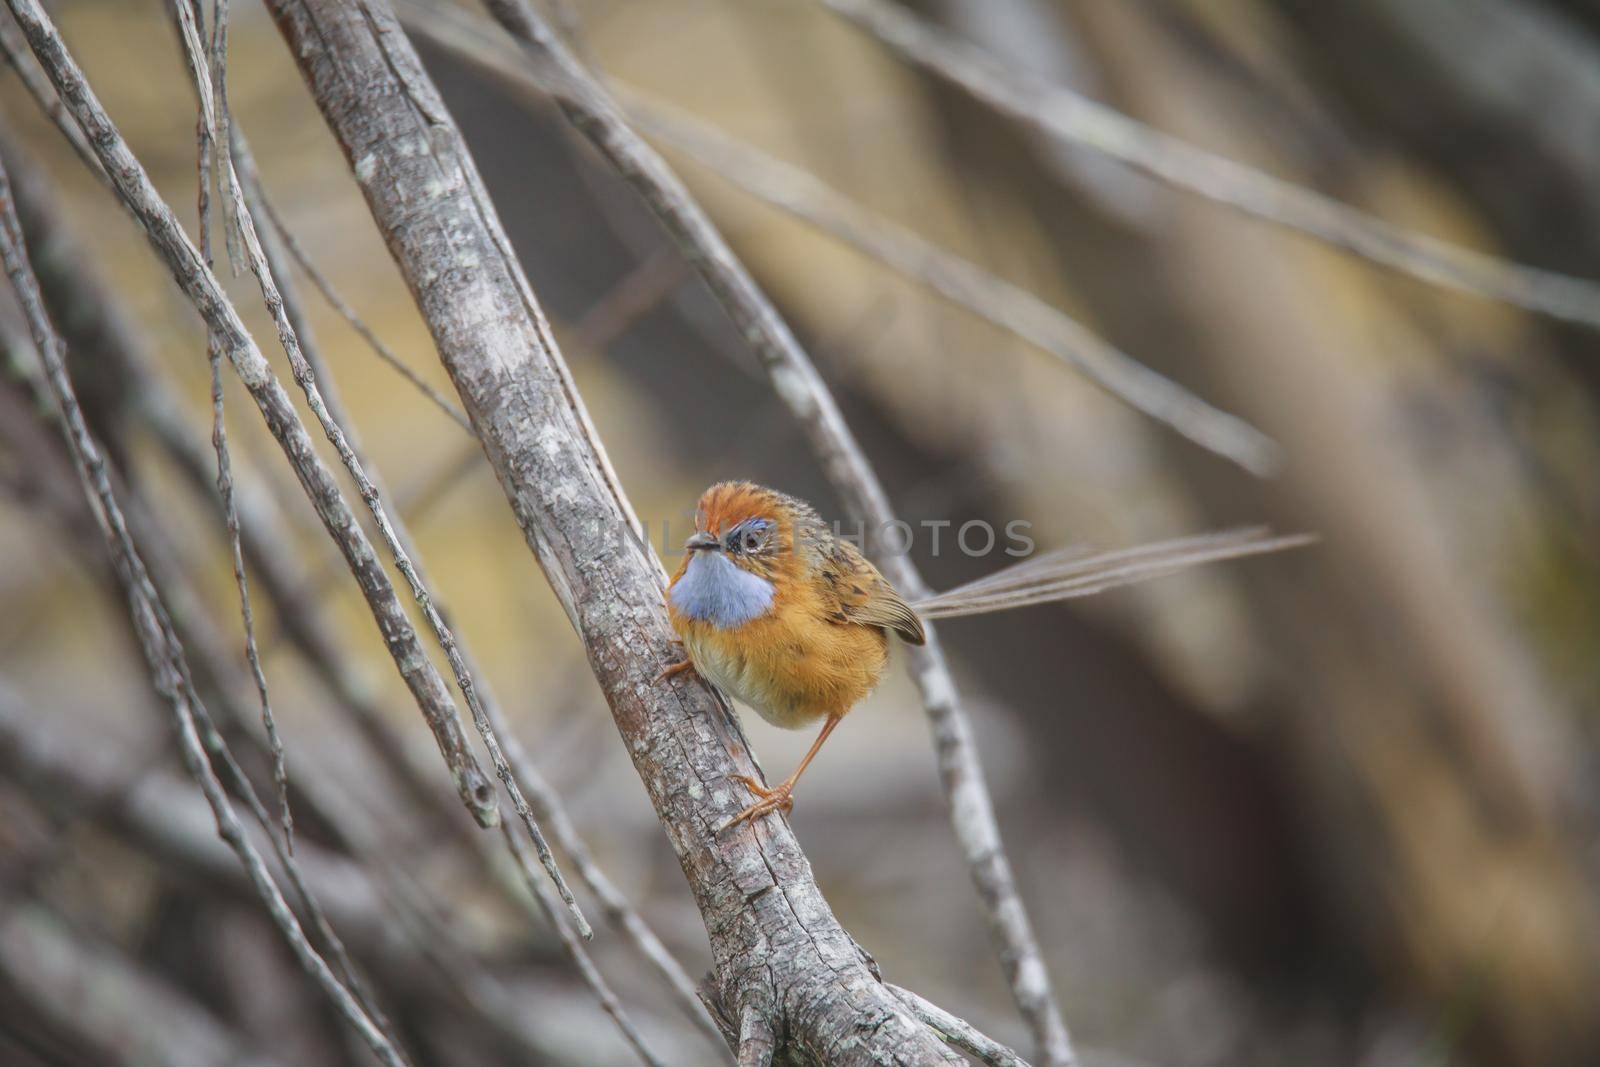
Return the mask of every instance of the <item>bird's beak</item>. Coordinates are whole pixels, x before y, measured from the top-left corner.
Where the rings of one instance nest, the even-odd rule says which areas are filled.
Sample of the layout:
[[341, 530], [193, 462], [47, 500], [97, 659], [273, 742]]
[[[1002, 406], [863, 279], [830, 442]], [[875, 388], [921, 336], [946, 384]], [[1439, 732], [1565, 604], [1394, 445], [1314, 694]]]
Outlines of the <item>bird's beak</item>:
[[685, 541], [685, 550], [691, 552], [702, 550], [717, 550], [720, 546], [720, 542], [716, 536], [708, 532], [697, 531]]

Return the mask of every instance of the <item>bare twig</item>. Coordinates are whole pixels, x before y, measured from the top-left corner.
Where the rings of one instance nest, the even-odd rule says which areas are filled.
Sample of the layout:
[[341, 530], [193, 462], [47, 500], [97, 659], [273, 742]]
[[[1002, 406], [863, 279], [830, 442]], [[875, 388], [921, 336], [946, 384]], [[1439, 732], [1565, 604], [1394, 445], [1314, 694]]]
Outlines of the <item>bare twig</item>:
[[[1282, 460], [1276, 444], [1244, 421], [1210, 405], [1177, 384], [1136, 361], [1034, 295], [866, 210], [805, 172], [761, 154], [697, 120], [619, 85], [613, 90], [644, 129], [696, 159], [719, 176], [851, 244], [899, 272], [1061, 359], [1107, 392], [1194, 443], [1260, 476], [1275, 472]], [[591, 100], [600, 85], [567, 88], [569, 83], [588, 74], [580, 68], [552, 74], [559, 61], [522, 62], [482, 19], [452, 5], [403, 0], [403, 10], [428, 13], [411, 20], [414, 29], [516, 83], [551, 93], [588, 117], [616, 107], [607, 99]], [[684, 210], [661, 203], [690, 195], [663, 161], [633, 133], [605, 134], [609, 145], [601, 149], [645, 197], [702, 272], [724, 270], [723, 259], [701, 260], [703, 231]], [[722, 302], [747, 299], [736, 287], [712, 285]], [[490, 10], [501, 16], [502, 6], [490, 3]], [[587, 132], [598, 127], [578, 123]]]
[[[402, 376], [438, 408], [470, 434], [472, 430], [469, 421], [459, 407], [441, 394], [379, 337], [352, 306], [347, 302], [315, 263], [295, 236], [268, 197], [264, 186], [257, 181], [253, 183], [252, 193], [269, 225], [301, 272], [309, 279], [330, 307], [343, 318], [381, 360]], [[279, 271], [280, 285], [285, 272]]]
[[[208, 339], [212, 411], [212, 442], [216, 457], [216, 486], [222, 503], [229, 551], [244, 631], [246, 657], [258, 697], [261, 717], [273, 760], [274, 778], [279, 792], [280, 825], [286, 850], [294, 853], [294, 837], [286, 752], [277, 728], [257, 642], [253, 607], [248, 587], [226, 427], [222, 373], [222, 347], [214, 335]], [[198, 158], [198, 215], [201, 253], [208, 268], [212, 266], [209, 199], [212, 179], [212, 159], [218, 140], [226, 135], [221, 128], [227, 124], [225, 107], [210, 115], [202, 104], [197, 124]], [[197, 9], [189, 0], [175, 0], [182, 38], [193, 65], [200, 45]], [[214, 46], [219, 59], [226, 54], [226, 0], [215, 0]], [[204, 66], [191, 66], [195, 79], [205, 76]]]
[[[497, 732], [484, 709], [487, 693], [481, 690], [477, 672], [470, 665], [444, 615], [443, 608], [426, 581], [413, 543], [399, 516], [391, 517], [372, 466], [359, 455], [348, 417], [339, 418], [317, 380], [332, 381], [314, 366], [286, 309], [285, 302], [257, 232], [253, 212], [232, 159], [219, 160], [228, 201], [232, 202], [239, 233], [268, 309], [275, 322], [281, 342], [308, 403], [368, 507], [389, 550], [443, 650], [498, 775], [534, 845], [540, 863], [556, 887], [573, 922], [585, 940], [594, 936], [562, 875], [502, 749]], [[251, 186], [259, 188], [242, 136], [239, 140], [239, 163], [247, 168]], [[199, 85], [204, 107], [210, 107], [208, 85], [204, 81]], [[194, 57], [198, 70], [204, 71], [204, 58]], [[185, 0], [175, 0], [182, 12]]]
[[213, 1067], [220, 1062], [248, 1067], [266, 1067], [283, 1062], [228, 1028], [196, 1000], [126, 955], [78, 936], [41, 906], [26, 906], [0, 914], [0, 982], [20, 995], [36, 1019], [45, 1019], [89, 1044], [98, 1062], [158, 1063], [172, 1067]]
[[754, 769], [745, 751], [727, 730], [718, 701], [701, 684], [652, 684], [672, 647], [661, 598], [659, 565], [636, 535], [637, 527], [461, 137], [391, 12], [378, 0], [353, 5], [324, 0], [269, 0], [269, 5], [347, 158], [414, 296], [527, 539], [580, 636], [629, 752], [695, 893], [713, 947], [713, 994], [737, 1015], [751, 1004], [781, 1027], [786, 1039], [821, 1061], [876, 1058], [907, 1063], [953, 1063], [950, 1052], [871, 976], [822, 898], [791, 834], [782, 821], [718, 838], [712, 829], [740, 807], [728, 776]]
[[1295, 230], [1422, 280], [1593, 328], [1600, 328], [1600, 284], [1486, 255], [1404, 229], [1295, 184], [1206, 151], [1143, 124], [1060, 85], [1046, 83], [998, 63], [985, 53], [937, 29], [903, 6], [882, 0], [813, 0], [855, 23], [912, 65], [956, 87], [1031, 130], [1103, 153], [1163, 182], [1273, 224]]
[[55, 125], [92, 175], [110, 188], [110, 180], [83, 134], [63, 105], [48, 79], [37, 66], [13, 18], [8, 14], [0, 17], [0, 49], [26, 90], [49, 120]]
[[[593, 992], [601, 1007], [647, 1067], [664, 1067], [659, 1057], [645, 1040], [590, 957], [583, 944], [560, 920], [558, 902], [540, 879], [524, 879], [540, 913], [554, 927], [569, 958], [585, 983]], [[524, 842], [502, 823], [502, 833], [509, 849], [520, 865], [527, 867], [530, 861]]]
[[[489, 10], [523, 46], [536, 73], [574, 124], [634, 187], [686, 254], [767, 369], [775, 390], [800, 424], [825, 473], [854, 516], [876, 532], [892, 528], [893, 512], [881, 483], [851, 433], [830, 391], [782, 318], [703, 211], [663, 160], [628, 126], [620, 111], [524, 0], [488, 0]], [[933, 731], [942, 784], [951, 807], [951, 820], [971, 873], [1008, 983], [1047, 1066], [1073, 1063], [1070, 1039], [1051, 990], [1050, 981], [1004, 848], [968, 721], [936, 634], [930, 628], [925, 646], [911, 649], [908, 659]], [[909, 598], [926, 595], [928, 589], [907, 555], [881, 552], [876, 536], [870, 546], [888, 577]]]
[[911, 1009], [916, 1016], [943, 1036], [948, 1043], [972, 1055], [989, 1067], [1030, 1067], [1027, 1063], [1012, 1050], [979, 1031], [964, 1020], [931, 1003], [914, 992], [891, 984], [890, 989]]
[[254, 617], [245, 570], [237, 506], [234, 498], [233, 479], [226, 434], [221, 369], [222, 358], [220, 347], [214, 343], [208, 346], [211, 369], [211, 391], [213, 410], [213, 441], [217, 456], [217, 486], [224, 503], [225, 520], [233, 572], [239, 599], [245, 637], [246, 656], [259, 699], [262, 721], [274, 761], [274, 777], [279, 793], [280, 823], [286, 847], [292, 853], [294, 846], [293, 820], [289, 798], [289, 784], [286, 754], [272, 710], [267, 684], [257, 644]]
[[[143, 546], [141, 560], [163, 592], [157, 615], [174, 646], [186, 650], [177, 675], [195, 712], [196, 729], [203, 746], [219, 762], [221, 782], [243, 800], [266, 837], [338, 973], [379, 1027], [389, 1034], [389, 1024], [369, 992], [284, 836], [274, 835], [272, 819], [221, 736], [197, 694], [187, 666], [192, 661], [201, 680], [209, 683], [225, 716], [237, 730], [250, 726], [249, 697], [239, 698], [233, 663], [218, 639], [222, 631], [192, 587], [165, 532], [131, 491], [124, 507], [133, 538]], [[23, 389], [0, 392], [0, 399], [9, 400], [15, 392], [30, 392], [22, 417], [5, 420], [6, 438], [30, 457], [28, 476], [44, 489], [73, 477], [70, 458], [59, 442], [57, 426], [44, 423], [54, 404], [31, 379], [22, 382]], [[87, 543], [86, 556], [97, 562], [104, 553], [87, 504], [51, 493], [46, 508], [70, 536]], [[46, 256], [60, 255], [60, 235], [47, 225], [39, 226], [36, 214], [34, 229], [24, 234], [30, 242], [39, 234]], [[36, 183], [24, 165], [12, 190], [20, 209], [23, 191]], [[338, 824], [331, 810], [313, 803], [312, 812], [324, 822]], [[36, 419], [49, 440], [41, 441], [27, 430]], [[26, 199], [37, 209], [42, 193], [33, 188]], [[9, 146], [5, 146], [12, 163], [25, 164]], [[62, 265], [56, 262], [49, 274], [57, 274]], [[107, 574], [115, 592], [116, 576]]]
[[944, 297], [1064, 361], [1113, 396], [1192, 441], [1258, 475], [1272, 475], [1282, 464], [1281, 450], [1275, 442], [1238, 417], [1215, 408], [1177, 384], [1126, 355], [1063, 312], [1024, 289], [874, 213], [825, 185], [815, 176], [762, 153], [681, 112], [618, 87], [629, 111], [645, 130], [694, 159], [713, 174], [835, 236]]
[[[13, 287], [26, 316], [44, 369], [46, 384], [59, 407], [74, 465], [93, 504], [95, 517], [129, 601], [129, 608], [156, 687], [173, 711], [184, 759], [210, 804], [221, 836], [227, 841], [250, 874], [254, 886], [299, 961], [380, 1060], [391, 1067], [404, 1067], [404, 1058], [306, 939], [303, 931], [244, 829], [214, 772], [197, 724], [198, 704], [185, 680], [187, 667], [161, 601], [148, 576], [114, 494], [99, 449], [90, 436], [65, 369], [60, 341], [44, 312], [38, 286], [28, 262], [4, 169], [0, 166], [0, 247]], [[30, 24], [19, 17], [25, 32]]]
[[493, 791], [466, 742], [455, 706], [440, 675], [426, 655], [382, 565], [328, 469], [318, 455], [289, 398], [221, 288], [105, 112], [37, 0], [10, 0], [11, 10], [35, 54], [129, 208], [140, 221], [156, 249], [216, 335], [301, 480], [324, 525], [344, 555], [385, 638], [385, 644], [429, 724], [464, 804], [484, 826], [494, 825], [499, 815]]

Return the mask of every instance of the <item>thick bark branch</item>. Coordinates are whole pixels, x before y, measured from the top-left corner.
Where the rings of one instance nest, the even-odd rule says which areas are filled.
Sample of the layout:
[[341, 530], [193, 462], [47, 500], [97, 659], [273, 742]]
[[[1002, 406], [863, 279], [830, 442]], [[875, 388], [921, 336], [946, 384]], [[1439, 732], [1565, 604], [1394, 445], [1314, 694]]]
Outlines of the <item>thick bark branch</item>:
[[715, 963], [713, 992], [734, 1018], [752, 1008], [783, 1034], [789, 1058], [830, 1063], [949, 1063], [952, 1055], [867, 969], [854, 943], [829, 911], [795, 839], [781, 819], [716, 835], [715, 828], [740, 809], [742, 793], [728, 776], [755, 770], [748, 754], [726, 726], [726, 710], [701, 683], [655, 684], [652, 679], [673, 654], [657, 563], [634, 534], [635, 523], [457, 129], [390, 11], [379, 3], [343, 4], [320, 0], [274, 0], [269, 4], [409, 284], [526, 538], [582, 639], [626, 745], [687, 876], [709, 932]]

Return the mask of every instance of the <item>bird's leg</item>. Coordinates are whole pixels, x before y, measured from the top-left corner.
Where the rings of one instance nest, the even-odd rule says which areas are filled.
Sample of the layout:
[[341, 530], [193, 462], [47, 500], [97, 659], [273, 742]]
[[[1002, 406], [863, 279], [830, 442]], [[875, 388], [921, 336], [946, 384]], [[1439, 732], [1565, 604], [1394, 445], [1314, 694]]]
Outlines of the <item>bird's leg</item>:
[[693, 662], [687, 657], [681, 661], [671, 664], [661, 671], [653, 680], [653, 684], [657, 684], [693, 669]]
[[760, 799], [729, 820], [721, 829], [727, 828], [745, 820], [759, 817], [775, 810], [790, 811], [793, 805], [793, 789], [798, 780], [818, 752], [829, 735], [841, 720], [840, 715], [830, 715], [811, 747], [794, 772], [776, 787], [769, 789], [762, 786], [751, 777], [743, 775], [731, 776], [747, 786]]

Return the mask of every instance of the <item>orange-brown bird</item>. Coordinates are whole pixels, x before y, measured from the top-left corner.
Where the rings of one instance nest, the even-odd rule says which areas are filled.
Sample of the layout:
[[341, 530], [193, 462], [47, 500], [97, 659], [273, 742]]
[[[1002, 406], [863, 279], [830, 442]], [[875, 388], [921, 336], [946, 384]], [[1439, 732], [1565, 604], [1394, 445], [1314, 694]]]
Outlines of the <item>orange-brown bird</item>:
[[926, 642], [922, 619], [975, 614], [1069, 598], [1168, 573], [1193, 564], [1277, 550], [1307, 542], [1305, 537], [1270, 538], [1260, 529], [1232, 531], [1095, 555], [1083, 549], [1067, 549], [1030, 559], [950, 592], [909, 604], [850, 541], [836, 535], [811, 506], [791, 496], [748, 482], [725, 482], [708, 488], [698, 502], [695, 533], [686, 541], [684, 559], [671, 580], [667, 598], [670, 620], [688, 655], [662, 672], [662, 680], [691, 668], [776, 726], [796, 730], [822, 719], [821, 732], [792, 775], [771, 790], [745, 775], [738, 777], [758, 798], [728, 825], [792, 807], [794, 785], [843, 716], [877, 686], [886, 667], [890, 631], [914, 646]]

